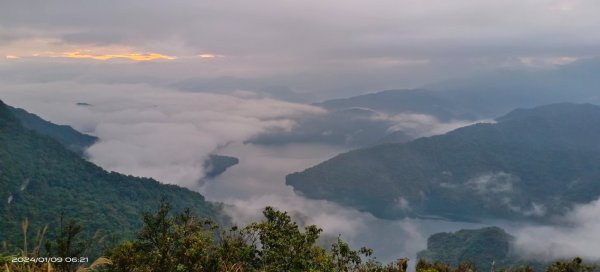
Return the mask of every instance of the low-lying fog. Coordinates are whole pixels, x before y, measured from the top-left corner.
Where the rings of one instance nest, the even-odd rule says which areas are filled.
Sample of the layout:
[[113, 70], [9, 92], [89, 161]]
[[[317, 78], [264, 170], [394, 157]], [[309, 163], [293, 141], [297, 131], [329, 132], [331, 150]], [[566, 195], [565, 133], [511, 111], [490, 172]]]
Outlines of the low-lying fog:
[[[19, 84], [5, 88], [1, 97], [7, 104], [23, 108], [55, 123], [70, 125], [81, 131], [93, 133], [101, 140], [87, 151], [90, 160], [106, 169], [123, 173], [156, 178], [162, 182], [178, 184], [202, 192], [207, 199], [228, 204], [227, 211], [239, 225], [260, 218], [261, 211], [267, 204], [287, 211], [306, 224], [315, 224], [323, 228], [326, 240], [340, 235], [355, 247], [366, 246], [373, 248], [380, 261], [390, 261], [400, 257], [408, 257], [414, 260], [415, 253], [425, 248], [427, 236], [436, 232], [480, 227], [482, 225], [466, 223], [409, 219], [392, 221], [376, 219], [371, 215], [324, 201], [309, 200], [295, 194], [291, 187], [285, 186], [285, 175], [311, 166], [344, 151], [341, 147], [308, 144], [266, 147], [242, 143], [258, 133], [275, 128], [291, 128], [295, 117], [308, 114], [319, 115], [325, 110], [313, 106], [286, 102], [243, 91], [230, 94], [187, 93], [136, 84], [123, 84], [103, 85], [68, 83]], [[577, 207], [565, 217], [556, 219], [556, 224], [549, 226], [534, 226], [522, 223], [492, 223], [503, 227], [518, 238], [516, 243], [519, 254], [540, 258], [568, 257], [575, 255], [597, 259], [600, 249], [600, 201]], [[203, 174], [202, 164], [209, 154], [214, 152], [239, 157], [240, 163], [213, 180], [202, 180]], [[78, 102], [90, 103], [87, 107], [76, 106]]]
[[[323, 109], [307, 105], [286, 102], [260, 96], [250, 92], [238, 92], [226, 95], [199, 93], [186, 93], [140, 85], [112, 85], [108, 88], [99, 85], [51, 84], [20, 86], [2, 94], [6, 103], [26, 109], [56, 123], [72, 125], [78, 130], [97, 135], [101, 140], [86, 151], [90, 160], [108, 170], [135, 175], [152, 177], [162, 182], [177, 184], [200, 192], [209, 200], [222, 202], [228, 205], [227, 211], [237, 223], [241, 224], [260, 219], [261, 210], [268, 205], [287, 211], [303, 223], [319, 225], [324, 231], [324, 243], [340, 235], [355, 247], [366, 246], [375, 250], [375, 256], [382, 261], [391, 261], [401, 257], [414, 258], [417, 251], [425, 249], [427, 237], [432, 233], [479, 226], [471, 224], [408, 219], [395, 221], [381, 220], [369, 215], [325, 201], [309, 200], [295, 194], [290, 186], [285, 186], [285, 175], [312, 166], [347, 150], [340, 147], [312, 144], [277, 146], [268, 147], [242, 143], [258, 133], [275, 128], [289, 128], [294, 125], [293, 119], [298, 116], [323, 114]], [[214, 180], [203, 180], [202, 162], [213, 152], [238, 157], [241, 161]], [[77, 102], [85, 102], [92, 106], [77, 106]]]
[[431, 234], [442, 231], [452, 231], [464, 228], [475, 228], [482, 225], [456, 222], [411, 219], [399, 220], [386, 220], [378, 219], [367, 213], [361, 212], [326, 201], [307, 199], [294, 193], [292, 187], [285, 185], [285, 175], [296, 171], [300, 171], [344, 151], [340, 147], [312, 144], [296, 144], [276, 147], [272, 146], [268, 147], [246, 144], [231, 144], [218, 153], [234, 156], [240, 158], [240, 163], [213, 180], [209, 180], [199, 189], [208, 199], [231, 204], [226, 210], [238, 224], [242, 224], [259, 219], [261, 210], [268, 205], [287, 211], [303, 224], [314, 224], [324, 229], [324, 243], [339, 235], [356, 247], [367, 246], [373, 249], [378, 259], [385, 262], [389, 262], [401, 257], [406, 257], [415, 260], [416, 252], [425, 249], [427, 237]]

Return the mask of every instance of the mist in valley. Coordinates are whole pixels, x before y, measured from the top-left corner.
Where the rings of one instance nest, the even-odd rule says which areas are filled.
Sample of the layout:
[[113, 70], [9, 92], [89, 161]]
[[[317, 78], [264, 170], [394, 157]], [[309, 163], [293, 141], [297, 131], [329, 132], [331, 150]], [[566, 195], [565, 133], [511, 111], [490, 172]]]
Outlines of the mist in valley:
[[[180, 93], [162, 89], [149, 90], [144, 87], [114, 86], [109, 91], [84, 93], [64, 91], [59, 95], [38, 91], [4, 93], [6, 102], [26, 108], [57, 123], [68, 124], [99, 137], [100, 141], [86, 151], [90, 160], [112, 171], [155, 178], [161, 181], [180, 185], [202, 193], [208, 200], [225, 203], [225, 211], [235, 224], [244, 225], [260, 219], [262, 209], [269, 205], [288, 212], [302, 225], [314, 224], [324, 229], [322, 243], [327, 244], [339, 235], [356, 247], [365, 246], [372, 248], [380, 261], [387, 262], [400, 257], [416, 258], [416, 253], [426, 248], [427, 238], [432, 234], [494, 225], [502, 227], [517, 237], [514, 251], [527, 258], [548, 260], [556, 258], [570, 257], [573, 253], [593, 259], [599, 242], [594, 234], [598, 229], [598, 206], [596, 202], [577, 207], [566, 217], [557, 218], [548, 224], [492, 221], [475, 223], [444, 220], [410, 219], [390, 220], [379, 219], [370, 214], [324, 200], [307, 199], [285, 184], [285, 175], [305, 169], [351, 149], [346, 146], [311, 143], [276, 145], [261, 145], [244, 142], [259, 133], [275, 129], [292, 129], [296, 118], [306, 115], [317, 116], [327, 111], [317, 107], [280, 101], [255, 95], [249, 92], [230, 95]], [[214, 179], [205, 179], [202, 163], [212, 153], [237, 157], [241, 162]], [[425, 136], [437, 130], [445, 133], [452, 124], [441, 123], [438, 127], [432, 127], [431, 118], [410, 118], [404, 127], [425, 127]], [[91, 106], [82, 107], [74, 101], [84, 101]], [[396, 119], [397, 126], [403, 126], [402, 119]], [[210, 107], [217, 100], [220, 107]], [[232, 109], [221, 106], [231, 103]]]

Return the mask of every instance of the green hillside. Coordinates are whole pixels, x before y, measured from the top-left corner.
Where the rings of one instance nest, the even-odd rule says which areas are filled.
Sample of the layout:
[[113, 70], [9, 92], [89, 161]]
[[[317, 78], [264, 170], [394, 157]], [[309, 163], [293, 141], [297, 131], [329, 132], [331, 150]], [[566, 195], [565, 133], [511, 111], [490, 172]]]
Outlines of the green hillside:
[[480, 271], [490, 271], [493, 261], [497, 267], [507, 267], [516, 264], [515, 256], [511, 255], [511, 244], [514, 238], [503, 230], [497, 227], [488, 227], [486, 228], [471, 230], [461, 230], [454, 233], [438, 233], [429, 237], [427, 243], [427, 249], [417, 254], [418, 259], [422, 259], [434, 262], [439, 261], [455, 266], [465, 261], [472, 261]]
[[42, 135], [44, 135], [54, 139], [59, 142], [70, 150], [79, 154], [82, 155], [85, 149], [95, 143], [98, 139], [93, 136], [81, 133], [66, 125], [58, 125], [47, 121], [34, 114], [28, 112], [23, 109], [7, 106], [13, 115], [15, 117], [19, 120], [23, 127], [34, 131]]
[[153, 179], [133, 177], [107, 171], [81, 158], [75, 153], [65, 148], [59, 142], [25, 128], [4, 103], [0, 102], [0, 189], [0, 241], [7, 241], [12, 245], [21, 242], [21, 223], [25, 218], [29, 219], [31, 233], [38, 231], [42, 226], [48, 224], [51, 230], [55, 228], [62, 215], [67, 219], [74, 219], [83, 224], [88, 232], [99, 230], [104, 234], [121, 238], [128, 237], [142, 225], [141, 212], [157, 207], [162, 196], [166, 197], [172, 204], [175, 210], [181, 210], [189, 206], [195, 214], [201, 217], [218, 217], [220, 208], [216, 205], [205, 201], [201, 194], [173, 185], [164, 185]]
[[[39, 134], [47, 136], [57, 141], [70, 150], [85, 158], [85, 150], [99, 140], [97, 137], [82, 133], [67, 125], [58, 125], [43, 119], [38, 116], [23, 109], [12, 107], [7, 105], [13, 116], [17, 118], [24, 127]], [[207, 178], [213, 178], [225, 172], [230, 167], [239, 163], [239, 159], [233, 157], [211, 154], [203, 164]], [[78, 105], [91, 105], [84, 103], [78, 103]]]
[[532, 109], [520, 109], [498, 119], [497, 124], [478, 124], [455, 130], [444, 135], [423, 138], [404, 144], [386, 144], [342, 154], [302, 172], [288, 175], [285, 182], [307, 197], [318, 199], [326, 199], [367, 211], [384, 218], [398, 218], [407, 216], [424, 217], [441, 217], [462, 220], [478, 220], [489, 218], [544, 220], [552, 215], [560, 214], [577, 203], [584, 203], [597, 199], [600, 194], [600, 134], [600, 107], [588, 104], [556, 104]]

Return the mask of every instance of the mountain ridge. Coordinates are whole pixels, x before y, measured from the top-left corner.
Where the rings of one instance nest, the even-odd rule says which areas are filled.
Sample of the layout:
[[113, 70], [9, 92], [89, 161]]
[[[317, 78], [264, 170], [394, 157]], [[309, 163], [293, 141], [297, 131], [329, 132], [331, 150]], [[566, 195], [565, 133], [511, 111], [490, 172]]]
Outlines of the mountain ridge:
[[25, 128], [35, 131], [42, 135], [48, 136], [56, 140], [72, 151], [82, 156], [84, 156], [85, 149], [92, 145], [99, 140], [97, 137], [82, 133], [67, 125], [58, 125], [43, 119], [37, 115], [20, 108], [13, 107], [6, 105], [15, 118], [16, 117]]
[[187, 207], [200, 217], [209, 217], [216, 220], [224, 218], [219, 204], [207, 202], [201, 194], [173, 185], [162, 184], [153, 179], [129, 176], [107, 171], [83, 159], [75, 153], [67, 149], [58, 141], [25, 128], [2, 101], [0, 101], [0, 185], [3, 189], [0, 193], [0, 241], [7, 241], [10, 246], [20, 245], [22, 240], [21, 222], [28, 217], [30, 223], [31, 235], [47, 224], [52, 231], [59, 225], [62, 217], [75, 220], [83, 224], [90, 234], [97, 230], [118, 240], [131, 236], [142, 224], [141, 213], [158, 205], [162, 197], [168, 198], [174, 209], [180, 211]]
[[[566, 211], [574, 204], [589, 202], [600, 196], [600, 186], [594, 181], [600, 178], [600, 172], [594, 165], [600, 161], [600, 107], [592, 105], [556, 104], [524, 111], [529, 115], [523, 114], [523, 110], [518, 110], [499, 118], [496, 124], [481, 123], [457, 129], [446, 134], [422, 138], [403, 144], [386, 144], [345, 153], [303, 171], [290, 174], [286, 178], [286, 184], [291, 185], [295, 191], [310, 198], [330, 200], [366, 211], [383, 218], [422, 217], [441, 217], [456, 220], [479, 221], [487, 217], [510, 219], [543, 220]], [[543, 115], [546, 110], [562, 117], [556, 119]]]

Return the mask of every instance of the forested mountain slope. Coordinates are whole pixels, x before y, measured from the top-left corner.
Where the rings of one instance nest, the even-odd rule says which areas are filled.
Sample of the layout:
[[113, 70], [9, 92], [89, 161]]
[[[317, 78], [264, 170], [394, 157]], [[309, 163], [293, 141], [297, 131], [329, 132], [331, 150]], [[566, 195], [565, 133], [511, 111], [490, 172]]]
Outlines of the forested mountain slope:
[[173, 185], [164, 185], [153, 179], [133, 177], [106, 171], [80, 157], [75, 153], [67, 149], [57, 141], [25, 128], [4, 103], [0, 102], [0, 189], [0, 241], [9, 241], [9, 244], [21, 243], [21, 222], [27, 218], [30, 224], [30, 234], [32, 235], [48, 223], [51, 231], [55, 230], [62, 216], [67, 220], [73, 219], [79, 221], [90, 233], [100, 229], [101, 234], [111, 234], [118, 238], [127, 237], [141, 226], [141, 212], [157, 207], [162, 196], [168, 198], [175, 209], [180, 210], [189, 206], [195, 214], [201, 217], [220, 217], [220, 206], [208, 202], [198, 193]]
[[93, 136], [81, 133], [69, 126], [65, 125], [58, 125], [47, 121], [32, 113], [27, 112], [24, 109], [7, 106], [13, 115], [15, 117], [19, 120], [23, 127], [34, 131], [42, 135], [47, 136], [56, 140], [62, 144], [70, 150], [82, 155], [87, 148], [96, 142], [98, 138]]
[[600, 195], [600, 113], [600, 107], [589, 104], [555, 104], [531, 109], [519, 109], [499, 118], [495, 124], [483, 123], [461, 128], [443, 135], [419, 139], [403, 144], [385, 144], [342, 154], [302, 172], [288, 175], [285, 181], [299, 192], [310, 198], [329, 200], [358, 208], [383, 218], [420, 217], [441, 217], [462, 220], [479, 220], [491, 218], [544, 220], [554, 215], [563, 213], [577, 203], [584, 203], [597, 199]]
[[427, 249], [418, 253], [417, 257], [428, 261], [437, 262], [443, 262], [457, 267], [461, 262], [468, 261], [473, 262], [479, 271], [491, 271], [493, 261], [496, 267], [510, 267], [519, 263], [518, 256], [513, 252], [512, 245], [515, 238], [500, 228], [496, 227], [487, 227], [485, 228], [470, 230], [462, 230], [452, 233], [439, 233], [429, 236], [427, 243]]

